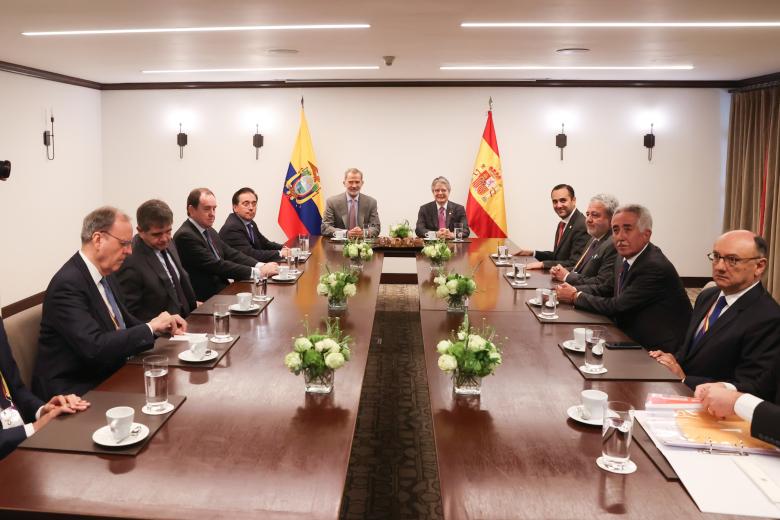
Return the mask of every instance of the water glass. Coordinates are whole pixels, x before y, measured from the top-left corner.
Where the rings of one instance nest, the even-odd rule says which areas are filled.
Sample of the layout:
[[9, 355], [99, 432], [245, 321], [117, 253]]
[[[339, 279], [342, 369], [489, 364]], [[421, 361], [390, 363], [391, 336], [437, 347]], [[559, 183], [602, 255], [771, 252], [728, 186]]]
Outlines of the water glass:
[[298, 235], [298, 244], [300, 249], [304, 254], [308, 252], [309, 248], [309, 235], [304, 233], [302, 233]]
[[214, 306], [213, 319], [214, 317], [214, 338], [217, 340], [227, 340], [230, 336], [230, 316], [228, 304], [222, 303], [216, 303]]
[[498, 248], [498, 257], [500, 261], [506, 261], [508, 257], [508, 247], [505, 245], [499, 245]]
[[290, 253], [291, 257], [292, 257], [297, 260], [301, 257], [302, 248], [298, 247], [294, 248], [291, 248]]
[[270, 299], [267, 295], [267, 276], [261, 275], [261, 278], [252, 284], [252, 298], [254, 301], [258, 301], [262, 302], [267, 301]]
[[605, 351], [604, 347], [606, 331], [603, 327], [592, 327], [585, 330], [585, 349], [584, 364], [586, 371], [595, 372], [601, 371], [604, 366], [604, 355]]
[[634, 408], [628, 403], [617, 401], [607, 401], [604, 406], [602, 433], [602, 461], [607, 468], [613, 471], [621, 472], [625, 470], [630, 458], [630, 448], [634, 418]]
[[463, 241], [463, 236], [464, 232], [462, 227], [455, 227], [454, 229], [455, 241], [459, 242]]
[[556, 312], [557, 302], [557, 296], [554, 290], [550, 289], [543, 289], [542, 294], [540, 314], [542, 318], [549, 319], [554, 319], [558, 317]]
[[512, 286], [527, 286], [526, 269], [526, 264], [522, 262], [515, 262], [513, 265], [513, 277]]
[[146, 408], [153, 413], [164, 409], [168, 402], [168, 360], [167, 356], [161, 355], [151, 355], [143, 358], [143, 367], [145, 384], [146, 404]]

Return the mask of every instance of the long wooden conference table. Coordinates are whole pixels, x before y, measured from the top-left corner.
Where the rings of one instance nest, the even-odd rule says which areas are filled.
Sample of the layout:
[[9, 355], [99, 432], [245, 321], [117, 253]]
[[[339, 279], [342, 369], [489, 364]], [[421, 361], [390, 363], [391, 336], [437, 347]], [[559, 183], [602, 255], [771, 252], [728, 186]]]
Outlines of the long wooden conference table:
[[[84, 454], [18, 449], [0, 463], [0, 518], [80, 517], [131, 518], [285, 518], [338, 519], [369, 348], [383, 259], [381, 252], [364, 266], [356, 295], [341, 316], [343, 329], [355, 339], [352, 360], [336, 372], [334, 393], [326, 396], [305, 395], [302, 377], [291, 374], [282, 363], [291, 346], [291, 338], [302, 333], [304, 319], [315, 328], [328, 313], [326, 299], [316, 295], [316, 284], [326, 265], [336, 269], [345, 262], [340, 246], [325, 240], [312, 240], [312, 255], [305, 265], [305, 272], [295, 285], [268, 285], [274, 300], [258, 317], [231, 318], [231, 333], [241, 337], [214, 369], [171, 368], [168, 393], [187, 396], [184, 402], [137, 456]], [[667, 480], [638, 446], [632, 446], [631, 455], [639, 471], [627, 476], [609, 474], [597, 468], [594, 460], [601, 454], [600, 429], [581, 425], [567, 418], [566, 408], [579, 402], [581, 389], [598, 388], [641, 409], [648, 392], [688, 393], [681, 383], [612, 380], [586, 381], [557, 345], [571, 336], [572, 324], [539, 323], [524, 303], [533, 291], [512, 289], [488, 257], [502, 241], [474, 238], [470, 243], [454, 245], [456, 254], [447, 267], [463, 273], [474, 272], [479, 292], [471, 298], [469, 316], [478, 325], [483, 319], [509, 340], [504, 343], [503, 362], [494, 376], [483, 379], [482, 398], [454, 398], [450, 378], [438, 369], [435, 344], [459, 326], [464, 316], [445, 312], [443, 303], [434, 299], [427, 259], [417, 259], [423, 339], [444, 514], [447, 519], [596, 518], [624, 515], [630, 518], [705, 518], [678, 481]], [[96, 390], [144, 394], [142, 366], [127, 364]], [[211, 331], [212, 317], [193, 315], [187, 320], [191, 332]], [[230, 295], [248, 289], [239, 281], [222, 292]], [[536, 285], [549, 284], [549, 275], [535, 272]], [[614, 326], [609, 333], [624, 338]]]

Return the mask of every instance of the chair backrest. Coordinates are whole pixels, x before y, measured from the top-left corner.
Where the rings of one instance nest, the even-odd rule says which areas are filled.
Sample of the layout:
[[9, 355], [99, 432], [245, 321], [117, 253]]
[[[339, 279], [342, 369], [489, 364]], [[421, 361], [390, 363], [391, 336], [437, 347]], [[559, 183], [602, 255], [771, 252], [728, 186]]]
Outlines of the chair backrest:
[[38, 304], [3, 319], [3, 323], [5, 328], [12, 354], [18, 366], [23, 381], [27, 387], [31, 388], [32, 375], [38, 352], [38, 342], [42, 312], [42, 304]]

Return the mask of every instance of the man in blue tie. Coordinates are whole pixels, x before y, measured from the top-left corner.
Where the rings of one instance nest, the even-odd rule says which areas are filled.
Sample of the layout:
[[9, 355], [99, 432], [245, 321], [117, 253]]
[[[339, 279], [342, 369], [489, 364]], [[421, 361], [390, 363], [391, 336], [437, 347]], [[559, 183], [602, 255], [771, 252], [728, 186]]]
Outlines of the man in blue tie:
[[258, 196], [252, 188], [244, 187], [235, 192], [232, 198], [233, 212], [229, 214], [219, 233], [220, 238], [227, 244], [237, 250], [262, 262], [278, 261], [289, 255], [289, 249], [280, 244], [267, 239], [260, 231], [254, 220], [257, 212]]
[[82, 246], [53, 277], [47, 289], [43, 304], [38, 353], [33, 379], [33, 391], [40, 398], [46, 400], [55, 395], [73, 393], [82, 395], [99, 384], [122, 366], [128, 358], [152, 347], [156, 335], [181, 333], [186, 329], [186, 324], [180, 316], [162, 312], [147, 323], [141, 322], [127, 310], [122, 297], [120, 286], [113, 276], [130, 252], [133, 231], [129, 216], [113, 207], [106, 206], [96, 209], [84, 218], [81, 234]]
[[718, 238], [708, 256], [712, 263], [712, 273], [715, 286], [704, 290], [698, 296], [684, 341], [674, 354], [651, 350], [650, 355], [676, 375], [692, 389], [701, 384], [714, 381], [727, 382], [740, 389], [755, 382], [769, 369], [780, 352], [780, 307], [762, 285], [761, 278], [767, 266], [767, 243], [763, 238], [745, 230], [736, 230], [725, 233]]
[[666, 352], [675, 352], [683, 340], [691, 315], [691, 304], [676, 270], [659, 248], [650, 242], [652, 231], [652, 218], [648, 209], [641, 205], [634, 204], [618, 207], [611, 221], [613, 243], [619, 256], [616, 261], [613, 283], [578, 290], [566, 282], [555, 289], [561, 302], [573, 302], [576, 308], [605, 315], [614, 320], [615, 324], [634, 340], [646, 348], [660, 349]]

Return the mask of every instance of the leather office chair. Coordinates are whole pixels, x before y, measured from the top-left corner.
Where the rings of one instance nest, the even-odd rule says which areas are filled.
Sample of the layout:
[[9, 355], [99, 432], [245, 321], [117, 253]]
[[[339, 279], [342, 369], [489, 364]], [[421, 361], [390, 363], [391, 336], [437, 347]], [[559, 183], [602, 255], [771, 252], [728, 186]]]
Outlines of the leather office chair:
[[42, 312], [42, 303], [7, 317], [3, 317], [3, 322], [13, 356], [18, 366], [23, 381], [29, 389], [32, 381], [32, 375], [38, 352], [38, 342]]

